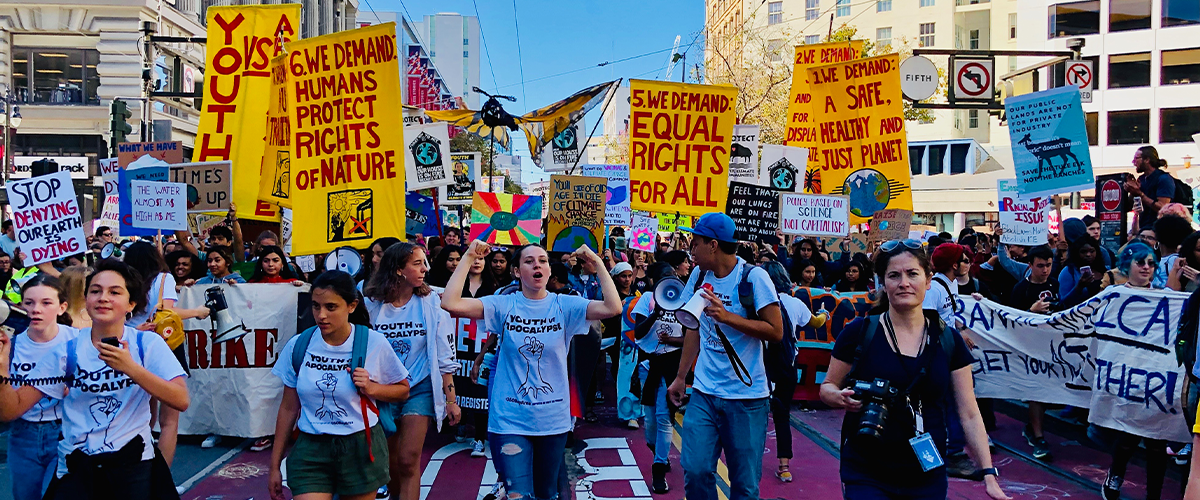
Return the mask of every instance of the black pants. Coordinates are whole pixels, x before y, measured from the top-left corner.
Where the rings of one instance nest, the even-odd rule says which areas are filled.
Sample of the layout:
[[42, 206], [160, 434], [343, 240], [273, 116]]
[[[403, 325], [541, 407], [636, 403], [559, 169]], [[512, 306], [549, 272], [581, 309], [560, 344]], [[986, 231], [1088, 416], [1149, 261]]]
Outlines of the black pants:
[[150, 460], [140, 460], [144, 444], [142, 437], [136, 437], [119, 451], [90, 456], [77, 451], [67, 457], [68, 474], [53, 481], [44, 496], [44, 500], [176, 500], [180, 497], [175, 490], [169, 469], [159, 454]]
[[777, 445], [777, 458], [793, 459], [793, 454], [791, 437], [790, 410], [793, 399], [794, 391], [797, 384], [795, 379], [786, 380], [774, 380], [775, 386], [771, 394], [770, 403], [771, 414], [775, 426]]
[[[1158, 500], [1161, 496], [1167, 462], [1166, 441], [1153, 439], [1145, 438], [1147, 487], [1147, 500]], [[1121, 432], [1117, 440], [1117, 444], [1112, 456], [1113, 461], [1109, 474], [1124, 477], [1128, 464], [1143, 437]]]
[[590, 390], [600, 351], [600, 332], [592, 331], [586, 335], [580, 335], [573, 337], [571, 344], [571, 357], [574, 361], [573, 370], [576, 378], [577, 386], [582, 393], [579, 395], [583, 401], [582, 408], [587, 409], [591, 407], [594, 401], [594, 390]]

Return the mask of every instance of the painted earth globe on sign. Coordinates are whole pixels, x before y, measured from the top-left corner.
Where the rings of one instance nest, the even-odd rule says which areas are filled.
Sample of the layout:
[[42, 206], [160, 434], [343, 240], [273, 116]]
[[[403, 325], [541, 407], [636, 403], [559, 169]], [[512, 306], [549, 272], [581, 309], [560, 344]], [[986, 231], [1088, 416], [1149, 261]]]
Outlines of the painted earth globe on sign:
[[875, 212], [886, 208], [890, 198], [890, 192], [887, 179], [877, 171], [872, 169], [865, 169], [853, 173], [848, 176], [843, 186], [843, 192], [849, 199], [852, 214], [861, 217], [872, 217]]
[[598, 242], [592, 233], [585, 228], [578, 226], [570, 226], [559, 232], [555, 239], [554, 245], [551, 251], [562, 252], [572, 252], [585, 245], [594, 248], [598, 248]]

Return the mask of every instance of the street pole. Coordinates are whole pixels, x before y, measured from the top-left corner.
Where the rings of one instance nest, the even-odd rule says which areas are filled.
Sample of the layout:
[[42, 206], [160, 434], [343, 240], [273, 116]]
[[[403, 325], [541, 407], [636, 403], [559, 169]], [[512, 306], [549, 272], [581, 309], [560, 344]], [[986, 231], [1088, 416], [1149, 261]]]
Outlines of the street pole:
[[144, 142], [153, 142], [153, 103], [150, 96], [154, 86], [155, 55], [152, 38], [157, 29], [157, 23], [152, 21], [143, 21], [142, 26], [146, 64], [142, 74], [143, 82], [141, 95], [144, 99], [143, 118], [143, 132], [140, 139]]

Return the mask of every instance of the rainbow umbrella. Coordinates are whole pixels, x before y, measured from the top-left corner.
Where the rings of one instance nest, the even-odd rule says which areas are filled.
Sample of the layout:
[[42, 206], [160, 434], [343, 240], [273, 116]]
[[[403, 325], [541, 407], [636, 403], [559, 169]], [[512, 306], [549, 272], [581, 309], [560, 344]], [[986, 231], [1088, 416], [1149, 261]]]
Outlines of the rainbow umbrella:
[[473, 198], [471, 220], [470, 240], [478, 239], [491, 244], [510, 245], [520, 245], [539, 242], [541, 238], [542, 212], [542, 197], [535, 196], [475, 191]]

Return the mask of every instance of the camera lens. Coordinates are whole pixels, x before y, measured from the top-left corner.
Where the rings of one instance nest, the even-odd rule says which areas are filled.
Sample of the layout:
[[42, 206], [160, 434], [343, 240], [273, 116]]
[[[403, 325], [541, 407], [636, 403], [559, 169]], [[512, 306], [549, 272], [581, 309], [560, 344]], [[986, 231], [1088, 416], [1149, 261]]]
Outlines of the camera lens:
[[883, 403], [876, 401], [872, 401], [864, 406], [864, 410], [859, 425], [858, 435], [876, 438], [881, 438], [883, 433], [888, 413], [888, 409]]

